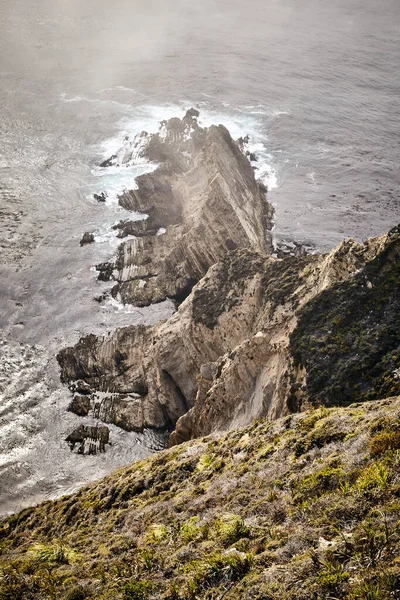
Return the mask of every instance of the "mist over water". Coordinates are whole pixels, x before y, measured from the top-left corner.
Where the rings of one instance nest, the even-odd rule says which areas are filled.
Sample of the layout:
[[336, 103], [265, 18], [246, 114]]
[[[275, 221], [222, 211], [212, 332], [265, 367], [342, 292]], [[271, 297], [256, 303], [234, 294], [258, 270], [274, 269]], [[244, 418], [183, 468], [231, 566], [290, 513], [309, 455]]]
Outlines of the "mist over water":
[[[4, 343], [0, 347], [0, 512], [15, 509], [44, 497], [58, 494], [101, 476], [114, 467], [150, 452], [162, 441], [111, 430], [115, 445], [102, 457], [79, 457], [71, 455], [64, 438], [80, 420], [65, 411], [70, 395], [59, 385], [54, 353], [86, 332], [104, 333], [124, 324], [154, 321], [171, 313], [171, 306], [125, 311], [110, 304], [105, 307], [92, 300], [106, 289], [106, 284], [97, 282], [90, 267], [111, 257], [116, 248], [110, 226], [126, 214], [113, 202], [100, 206], [91, 195], [105, 189], [116, 192], [132, 184], [141, 167], [123, 173], [99, 173], [98, 162], [117, 148], [124, 136], [148, 128], [156, 129], [158, 120], [181, 114], [192, 105], [199, 107], [203, 124], [223, 122], [235, 137], [249, 133], [259, 159], [258, 174], [270, 183], [269, 201], [276, 207], [275, 240], [297, 241], [326, 252], [347, 235], [360, 239], [383, 233], [400, 220], [399, 184], [400, 8], [397, 0], [308, 0], [192, 1], [130, 0], [2, 0], [0, 12], [0, 326]], [[98, 242], [80, 249], [79, 241], [84, 230], [96, 232]]]

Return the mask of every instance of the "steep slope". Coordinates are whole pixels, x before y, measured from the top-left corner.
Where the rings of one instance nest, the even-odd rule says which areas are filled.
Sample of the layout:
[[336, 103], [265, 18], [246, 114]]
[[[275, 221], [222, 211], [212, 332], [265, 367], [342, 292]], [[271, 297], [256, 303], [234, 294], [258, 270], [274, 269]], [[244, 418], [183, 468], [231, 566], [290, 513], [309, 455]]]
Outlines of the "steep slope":
[[24, 511], [0, 523], [0, 600], [82, 599], [103, 600], [212, 600], [321, 600], [329, 598], [355, 600], [400, 598], [400, 537], [399, 504], [400, 397], [332, 409], [321, 408], [269, 422], [256, 422], [246, 429], [187, 443], [121, 470], [71, 496]]
[[[93, 395], [92, 404], [101, 403], [100, 416], [105, 421], [112, 421], [126, 428], [139, 429], [146, 426], [169, 428], [179, 419], [170, 443], [176, 443], [216, 431], [224, 431], [251, 423], [253, 419], [265, 416], [276, 418], [294, 411], [303, 410], [312, 403], [339, 404], [400, 393], [399, 362], [399, 270], [400, 232], [396, 227], [388, 234], [361, 244], [348, 240], [329, 254], [277, 259], [249, 249], [238, 249], [230, 252], [218, 263], [212, 267], [170, 319], [151, 328], [133, 327], [119, 330], [105, 338], [90, 336], [82, 339], [76, 346], [63, 350], [58, 356], [63, 381], [78, 389], [83, 386]], [[342, 348], [347, 326], [351, 331], [346, 354]], [[374, 397], [367, 376], [383, 382], [374, 384]]]
[[399, 227], [391, 231], [389, 242], [382, 251], [351, 279], [334, 285], [305, 306], [300, 312], [298, 324], [291, 337], [291, 350], [296, 363], [304, 365], [307, 372], [307, 388], [310, 401], [314, 403], [322, 402], [329, 405], [381, 398], [400, 392], [400, 245], [398, 241]]

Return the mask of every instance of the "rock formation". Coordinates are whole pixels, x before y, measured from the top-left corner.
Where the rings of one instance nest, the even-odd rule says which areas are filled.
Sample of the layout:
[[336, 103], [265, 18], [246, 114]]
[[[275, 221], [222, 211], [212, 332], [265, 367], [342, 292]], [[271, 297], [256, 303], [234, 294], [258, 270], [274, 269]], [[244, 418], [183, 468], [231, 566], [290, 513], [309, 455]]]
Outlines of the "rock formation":
[[[113, 396], [104, 409], [108, 420], [132, 429], [145, 427], [170, 428], [178, 421], [170, 443], [177, 443], [193, 437], [246, 425], [262, 415], [272, 419], [306, 408], [311, 404], [339, 404], [400, 393], [400, 379], [396, 374], [399, 367], [399, 282], [400, 229], [396, 228], [386, 235], [361, 244], [348, 239], [327, 255], [293, 256], [277, 259], [251, 249], [239, 248], [227, 253], [224, 258], [212, 267], [170, 319], [153, 327], [128, 327], [102, 339], [93, 335], [82, 338], [75, 347], [63, 350], [58, 356], [63, 382], [82, 380], [95, 392]], [[347, 349], [346, 360], [340, 363], [344, 343]], [[345, 328], [351, 315], [351, 329]], [[335, 373], [345, 367], [342, 376]], [[363, 335], [355, 335], [358, 327]]]
[[96, 201], [101, 203], [105, 203], [107, 198], [107, 194], [104, 192], [103, 192], [99, 194], [93, 194], [93, 196]]
[[85, 232], [82, 237], [80, 243], [81, 246], [93, 243], [95, 240], [93, 233], [87, 232]]
[[109, 442], [109, 429], [104, 426], [87, 426], [81, 425], [71, 433], [66, 439], [72, 451], [75, 450], [76, 445], [78, 445], [77, 454], [95, 454], [105, 451], [105, 447]]
[[271, 248], [271, 226], [272, 210], [266, 199], [264, 187], [256, 181], [253, 170], [245, 154], [222, 125], [203, 129], [197, 122], [198, 111], [191, 109], [182, 120], [175, 118], [162, 123], [160, 131], [152, 135], [143, 132], [132, 140], [126, 139], [119, 153], [102, 163], [103, 168], [116, 165], [128, 165], [133, 162], [143, 160], [158, 164], [156, 169], [137, 178], [137, 189], [127, 191], [118, 199], [121, 206], [128, 210], [148, 215], [144, 221], [122, 221], [117, 227], [119, 237], [136, 236], [120, 245], [116, 261], [107, 268], [103, 265], [99, 273], [102, 279], [106, 271], [117, 282], [112, 292], [113, 296], [122, 302], [142, 306], [172, 298], [182, 301], [210, 267], [224, 257], [227, 252], [236, 248], [250, 248], [269, 255]]
[[99, 280], [116, 282], [111, 294], [122, 302], [142, 306], [173, 298], [180, 308], [169, 320], [151, 327], [135, 326], [120, 329], [105, 337], [90, 335], [81, 339], [75, 347], [62, 350], [58, 356], [62, 379], [76, 395], [68, 409], [132, 431], [150, 428], [172, 430], [171, 445], [212, 432], [246, 426], [261, 415], [272, 419], [306, 408], [311, 404], [343, 404], [400, 393], [400, 371], [399, 228], [363, 244], [348, 239], [328, 255], [309, 255], [303, 247], [285, 248], [271, 256], [271, 208], [267, 202], [263, 185], [256, 181], [246, 138], [234, 141], [224, 126], [200, 127], [197, 109], [190, 109], [185, 117], [162, 122], [158, 133], [150, 135], [145, 132], [125, 140], [120, 151], [102, 163], [103, 169], [146, 161], [155, 164], [154, 170], [137, 178], [137, 189], [126, 191], [118, 200], [125, 209], [141, 214], [114, 225], [118, 237], [123, 239], [115, 261], [97, 265]]
[[88, 416], [91, 406], [90, 398], [85, 395], [75, 395], [73, 399], [68, 408], [69, 411], [74, 413], [79, 416]]

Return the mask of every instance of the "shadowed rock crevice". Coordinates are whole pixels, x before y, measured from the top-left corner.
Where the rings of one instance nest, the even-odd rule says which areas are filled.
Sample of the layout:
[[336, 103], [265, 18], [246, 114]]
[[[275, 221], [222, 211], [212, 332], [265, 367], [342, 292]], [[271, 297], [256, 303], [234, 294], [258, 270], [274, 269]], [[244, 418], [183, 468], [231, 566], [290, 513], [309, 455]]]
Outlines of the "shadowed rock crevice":
[[186, 398], [180, 387], [177, 384], [172, 376], [166, 370], [162, 370], [162, 377], [163, 379], [162, 383], [166, 390], [169, 396], [175, 397], [175, 401], [180, 410], [184, 413], [188, 411], [190, 407]]

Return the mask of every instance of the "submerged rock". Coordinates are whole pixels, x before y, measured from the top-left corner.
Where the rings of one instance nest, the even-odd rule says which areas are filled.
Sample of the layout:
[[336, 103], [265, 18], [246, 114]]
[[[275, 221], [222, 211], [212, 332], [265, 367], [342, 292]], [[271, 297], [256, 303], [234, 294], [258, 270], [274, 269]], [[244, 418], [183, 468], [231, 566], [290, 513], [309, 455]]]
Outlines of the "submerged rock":
[[96, 264], [96, 269], [99, 273], [98, 278], [99, 281], [108, 282], [112, 277], [115, 264], [111, 263], [105, 262], [107, 263], [101, 263], [97, 265]]
[[90, 398], [86, 395], [81, 396], [79, 395], [75, 395], [67, 410], [74, 413], [79, 416], [88, 416], [91, 406]]
[[105, 426], [89, 426], [81, 425], [73, 431], [66, 439], [70, 447], [73, 452], [78, 444], [77, 454], [96, 454], [100, 452], [105, 452], [105, 447], [109, 442], [109, 428]]
[[99, 194], [93, 194], [94, 199], [101, 203], [105, 203], [107, 198], [107, 193], [105, 192], [103, 192]]
[[81, 246], [93, 243], [95, 240], [94, 235], [93, 233], [85, 232], [82, 237], [80, 243]]

